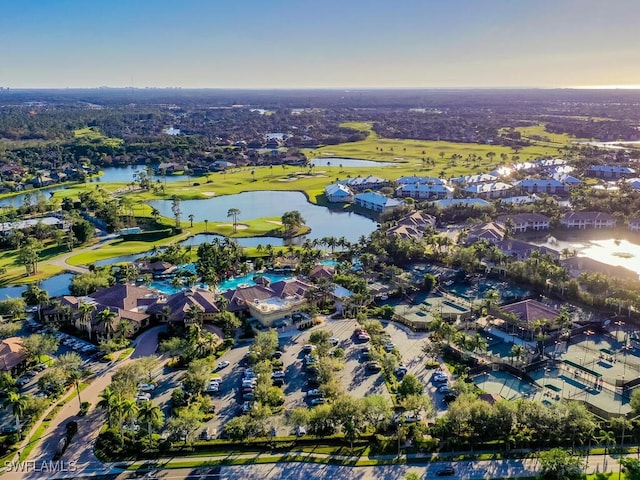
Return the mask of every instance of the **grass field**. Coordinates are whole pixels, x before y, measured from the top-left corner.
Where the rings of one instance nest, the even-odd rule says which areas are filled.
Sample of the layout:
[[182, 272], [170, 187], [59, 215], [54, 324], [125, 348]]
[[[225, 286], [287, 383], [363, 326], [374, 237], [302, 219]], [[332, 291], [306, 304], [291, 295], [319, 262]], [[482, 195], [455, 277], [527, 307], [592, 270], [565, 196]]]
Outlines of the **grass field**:
[[[310, 157], [338, 157], [397, 162], [397, 166], [378, 169], [373, 168], [365, 169], [372, 174], [394, 178], [418, 171], [423, 175], [437, 176], [444, 170], [445, 176], [459, 176], [490, 170], [502, 162], [499, 155], [506, 154], [511, 162], [516, 152], [509, 147], [469, 143], [459, 143], [440, 141], [428, 141], [405, 139], [391, 139], [381, 138], [370, 129], [371, 125], [364, 122], [344, 122], [341, 126], [369, 132], [369, 136], [361, 141], [321, 147], [316, 149], [309, 149], [304, 152]], [[544, 144], [528, 146], [516, 153], [521, 162], [541, 157], [558, 155], [558, 148], [570, 142], [570, 136], [556, 136], [552, 138], [557, 144]], [[483, 160], [479, 166], [473, 165], [466, 166], [462, 160], [458, 160], [454, 166], [449, 162], [454, 154], [460, 155], [464, 158], [473, 154], [480, 156]], [[422, 158], [433, 158], [436, 162], [435, 166], [426, 168]], [[527, 127], [531, 135], [541, 133], [543, 127]], [[491, 152], [496, 153], [492, 161], [485, 156]]]
[[83, 128], [74, 130], [74, 138], [91, 142], [101, 144], [115, 148], [120, 146], [124, 144], [124, 140], [116, 138], [105, 137], [97, 128], [93, 127], [87, 127]]

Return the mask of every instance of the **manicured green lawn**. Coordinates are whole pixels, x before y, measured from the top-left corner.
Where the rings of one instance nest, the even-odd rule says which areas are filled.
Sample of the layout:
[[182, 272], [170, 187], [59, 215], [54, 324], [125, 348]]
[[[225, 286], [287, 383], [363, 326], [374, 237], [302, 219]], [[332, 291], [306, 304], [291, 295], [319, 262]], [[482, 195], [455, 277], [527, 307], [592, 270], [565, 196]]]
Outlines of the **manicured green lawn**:
[[[439, 141], [428, 141], [404, 139], [382, 139], [371, 130], [369, 135], [365, 140], [322, 147], [305, 151], [309, 157], [340, 157], [399, 162], [397, 166], [383, 169], [369, 168], [371, 174], [395, 179], [400, 176], [415, 173], [418, 169], [418, 174], [437, 176], [444, 168], [446, 176], [458, 176], [490, 170], [502, 162], [499, 155], [507, 153], [510, 164], [513, 155], [518, 155], [521, 162], [543, 156], [551, 156], [558, 155], [558, 148], [571, 140], [567, 135], [565, 142], [554, 145], [535, 145], [526, 147], [517, 153], [509, 147], [469, 143], [459, 143]], [[482, 162], [478, 165], [465, 166], [463, 160], [458, 160], [455, 166], [450, 166], [449, 162], [453, 154], [462, 155], [463, 158], [473, 154], [482, 157]], [[340, 125], [364, 131], [368, 125], [363, 122], [346, 122]], [[422, 158], [432, 157], [436, 162], [435, 167], [426, 167], [422, 162]], [[485, 155], [490, 152], [497, 154], [491, 162]], [[349, 168], [348, 172], [361, 170]], [[556, 136], [552, 138], [559, 140], [561, 136]], [[445, 157], [439, 156], [442, 151]]]
[[81, 139], [86, 140], [92, 143], [96, 143], [106, 145], [106, 146], [117, 147], [123, 144], [124, 142], [122, 139], [105, 137], [96, 127], [87, 127], [74, 130], [74, 137], [77, 139]]

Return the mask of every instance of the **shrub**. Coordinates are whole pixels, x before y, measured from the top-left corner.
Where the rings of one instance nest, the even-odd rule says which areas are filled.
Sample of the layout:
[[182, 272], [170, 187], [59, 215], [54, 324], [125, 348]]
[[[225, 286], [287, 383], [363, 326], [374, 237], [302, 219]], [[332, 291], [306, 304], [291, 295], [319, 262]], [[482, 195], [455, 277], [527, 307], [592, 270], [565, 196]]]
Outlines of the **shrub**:
[[66, 424], [66, 435], [68, 440], [70, 441], [73, 436], [77, 433], [78, 429], [78, 423], [75, 421], [71, 421]]
[[90, 407], [90, 402], [89, 402], [86, 401], [81, 403], [80, 411], [79, 412], [79, 416], [85, 416], [87, 413]]

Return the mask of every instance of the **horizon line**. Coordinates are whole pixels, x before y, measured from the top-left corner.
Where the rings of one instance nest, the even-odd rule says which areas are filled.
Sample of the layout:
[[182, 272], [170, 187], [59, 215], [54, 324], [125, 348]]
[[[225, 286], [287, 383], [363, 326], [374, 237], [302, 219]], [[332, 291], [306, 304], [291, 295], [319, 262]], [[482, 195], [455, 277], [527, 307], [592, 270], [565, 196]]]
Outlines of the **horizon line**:
[[343, 86], [324, 87], [320, 86], [274, 87], [224, 87], [166, 86], [98, 86], [52, 87], [43, 86], [37, 87], [22, 87], [0, 86], [0, 92], [13, 91], [65, 90], [206, 90], [251, 91], [359, 91], [386, 90], [640, 90], [640, 84], [632, 85], [595, 85], [573, 86]]

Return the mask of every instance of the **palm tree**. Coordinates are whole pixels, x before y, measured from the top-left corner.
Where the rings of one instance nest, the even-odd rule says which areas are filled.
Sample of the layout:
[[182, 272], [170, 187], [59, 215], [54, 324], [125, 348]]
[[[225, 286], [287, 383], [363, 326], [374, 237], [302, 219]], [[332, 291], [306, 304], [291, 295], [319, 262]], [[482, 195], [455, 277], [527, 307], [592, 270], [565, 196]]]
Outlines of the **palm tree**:
[[518, 361], [521, 360], [525, 358], [527, 354], [527, 350], [523, 345], [519, 344], [514, 344], [511, 349], [509, 355], [514, 358]]
[[190, 305], [186, 314], [185, 321], [187, 325], [197, 324], [199, 325], [201, 317], [203, 310], [195, 304]]
[[116, 327], [114, 332], [122, 343], [128, 337], [133, 334], [134, 330], [133, 326], [130, 322], [125, 320], [121, 320]]
[[233, 218], [233, 228], [234, 234], [237, 230], [237, 221], [238, 217], [241, 213], [242, 212], [238, 209], [236, 208], [232, 208], [228, 210], [227, 215], [228, 218], [231, 217]]
[[107, 306], [105, 309], [99, 312], [97, 316], [99, 323], [102, 323], [107, 338], [111, 338], [115, 330], [115, 321], [118, 315]]
[[596, 440], [599, 444], [604, 446], [605, 450], [605, 455], [607, 454], [608, 448], [616, 445], [616, 440], [614, 432], [610, 431], [600, 430], [599, 434], [596, 438]]
[[572, 315], [568, 307], [563, 305], [560, 310], [560, 315], [556, 319], [557, 324], [561, 329], [563, 333], [568, 333], [570, 337], [571, 330], [573, 323], [572, 319]]
[[281, 218], [281, 222], [284, 228], [286, 238], [291, 238], [294, 234], [298, 228], [305, 224], [305, 220], [300, 212], [296, 210], [290, 211], [284, 213]]
[[113, 417], [115, 412], [114, 405], [116, 403], [116, 399], [120, 396], [108, 385], [104, 390], [99, 396], [102, 399], [97, 403], [97, 407], [101, 408], [106, 410], [107, 416], [107, 423], [110, 429], [113, 427]]
[[20, 432], [20, 417], [23, 415], [26, 404], [26, 397], [16, 392], [9, 392], [8, 396], [3, 403], [3, 409], [11, 408], [15, 421], [16, 432]]
[[79, 383], [82, 377], [82, 373], [80, 368], [83, 360], [76, 352], [69, 352], [59, 356], [56, 362], [56, 367], [67, 374], [67, 378], [72, 382], [76, 389], [80, 407], [82, 403], [80, 395]]
[[500, 298], [499, 292], [495, 289], [489, 289], [485, 294], [484, 296], [486, 309], [487, 309], [487, 313], [490, 313], [493, 306], [497, 304], [499, 302]]
[[209, 220], [207, 219], [204, 220], [205, 226], [205, 234], [209, 233], [208, 232], [208, 224]]
[[195, 216], [193, 214], [189, 214], [191, 215], [188, 215], [188, 220], [190, 221], [190, 225], [191, 229], [193, 227], [193, 223]]
[[469, 337], [468, 345], [471, 351], [476, 352], [483, 352], [487, 351], [488, 345], [487, 339], [476, 332], [476, 336]]
[[80, 305], [81, 316], [80, 323], [81, 321], [81, 326], [85, 328], [88, 333], [89, 339], [91, 339], [91, 322], [93, 313], [96, 309], [96, 305], [93, 303], [85, 302]]
[[38, 309], [38, 320], [42, 323], [42, 312], [43, 308], [49, 301], [49, 295], [47, 291], [43, 289], [36, 287], [37, 289], [34, 296], [37, 303]]
[[122, 402], [122, 421], [129, 421], [132, 433], [135, 427], [135, 421], [137, 418], [139, 409], [135, 399], [127, 399]]
[[139, 405], [138, 418], [141, 423], [146, 423], [148, 432], [149, 440], [149, 448], [151, 448], [153, 426], [159, 423], [163, 416], [162, 411], [158, 405], [154, 405], [152, 402], [146, 401]]

